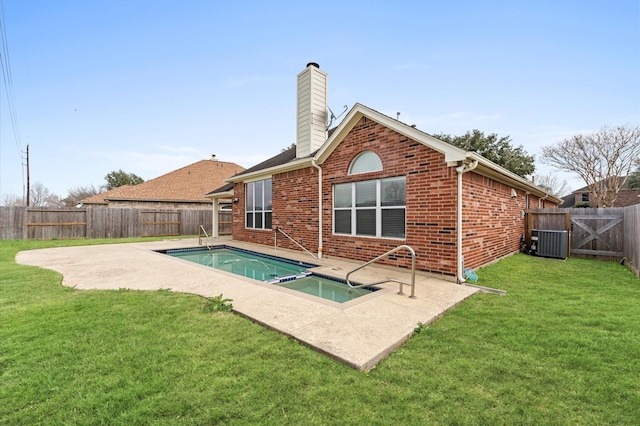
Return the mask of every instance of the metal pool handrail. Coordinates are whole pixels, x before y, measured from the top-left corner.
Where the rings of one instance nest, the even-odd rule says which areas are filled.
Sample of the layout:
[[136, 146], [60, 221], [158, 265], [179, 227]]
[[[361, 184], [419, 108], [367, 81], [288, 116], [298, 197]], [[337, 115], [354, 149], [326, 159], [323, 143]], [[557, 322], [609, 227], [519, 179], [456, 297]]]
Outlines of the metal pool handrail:
[[[203, 232], [207, 239], [208, 243], [205, 244], [208, 250], [211, 250], [212, 246], [211, 248], [211, 239], [202, 225], [200, 225], [200, 230]], [[202, 245], [202, 234], [199, 234], [199, 245]]]
[[318, 257], [312, 253], [300, 244], [279, 228], [275, 228], [274, 231], [274, 249], [276, 246], [277, 238], [277, 234], [278, 230], [281, 233], [290, 240], [303, 250], [314, 258], [317, 259]]
[[[411, 285], [411, 294], [408, 298], [416, 298], [415, 293], [415, 271], [416, 255], [414, 250], [409, 246], [405, 245], [401, 245], [377, 257], [354, 269], [348, 272], [346, 276], [346, 282], [349, 287], [353, 288], [357, 288], [379, 284], [386, 282], [395, 282], [400, 284], [398, 294], [403, 296], [403, 285]], [[352, 285], [349, 279], [350, 275], [359, 270], [373, 263], [402, 249], [404, 249], [410, 252], [412, 258], [411, 277], [411, 282], [409, 283], [392, 278], [372, 283], [357, 285]]]

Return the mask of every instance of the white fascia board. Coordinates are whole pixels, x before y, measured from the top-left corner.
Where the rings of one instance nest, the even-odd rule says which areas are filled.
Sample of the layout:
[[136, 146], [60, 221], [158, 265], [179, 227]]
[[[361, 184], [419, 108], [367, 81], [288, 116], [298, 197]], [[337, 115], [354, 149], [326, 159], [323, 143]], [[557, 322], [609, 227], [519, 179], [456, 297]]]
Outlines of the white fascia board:
[[315, 157], [318, 164], [322, 164], [361, 118], [364, 116], [407, 137], [433, 149], [445, 155], [445, 162], [450, 163], [460, 162], [466, 158], [466, 152], [461, 149], [427, 134], [413, 127], [378, 112], [360, 104], [356, 104], [327, 141], [318, 151]]
[[219, 199], [232, 198], [234, 194], [234, 190], [230, 190], [232, 191], [228, 191], [214, 194], [209, 194], [205, 195], [206, 198], [215, 199]]
[[474, 152], [467, 152], [467, 158], [478, 161], [478, 167], [474, 170], [475, 172], [486, 176], [529, 193], [549, 200], [558, 204], [562, 203], [563, 200], [549, 193], [542, 188], [537, 186], [528, 180], [498, 165]]
[[313, 160], [310, 156], [305, 158], [297, 159], [281, 165], [268, 168], [245, 174], [239, 176], [235, 176], [225, 179], [225, 182], [231, 183], [244, 182], [249, 182], [261, 180], [269, 178], [276, 174], [299, 169], [310, 167]]

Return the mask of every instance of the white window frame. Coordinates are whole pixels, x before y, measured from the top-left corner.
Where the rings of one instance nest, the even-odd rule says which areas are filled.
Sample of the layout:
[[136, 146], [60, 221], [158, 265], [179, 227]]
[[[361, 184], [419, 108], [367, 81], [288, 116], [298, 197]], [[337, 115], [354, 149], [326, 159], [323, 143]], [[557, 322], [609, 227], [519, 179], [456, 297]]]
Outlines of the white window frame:
[[[272, 178], [250, 182], [245, 183], [245, 229], [264, 230], [272, 230], [272, 205], [273, 201], [272, 196]], [[271, 209], [266, 209], [266, 203], [267, 199], [265, 196], [265, 182], [270, 181], [271, 193]], [[262, 189], [259, 200], [256, 196], [255, 184], [259, 182], [262, 183]], [[253, 208], [249, 209], [250, 204], [248, 199], [249, 195], [249, 187], [251, 187], [253, 199], [251, 204]], [[262, 227], [256, 227], [256, 215], [260, 215]], [[248, 215], [253, 214], [252, 226], [248, 226]], [[261, 201], [262, 210], [256, 210], [257, 200]], [[267, 228], [267, 214], [271, 215], [270, 216], [269, 224]]]
[[348, 175], [353, 175], [373, 172], [382, 171], [383, 169], [382, 162], [379, 156], [375, 152], [371, 151], [363, 151], [354, 158], [351, 163], [348, 170]]
[[[406, 240], [406, 176], [397, 176], [388, 178], [333, 184], [333, 190], [332, 229], [334, 235], [344, 235], [360, 237]], [[388, 206], [382, 206], [381, 188], [384, 181], [399, 178], [405, 178], [405, 203], [402, 205]], [[382, 235], [382, 212], [385, 210], [404, 210], [404, 237]], [[356, 207], [356, 190], [357, 184], [364, 182], [375, 182], [376, 186], [376, 199], [375, 206]], [[375, 235], [357, 233], [357, 211], [375, 210]], [[347, 207], [336, 207], [336, 202], [335, 195], [336, 187], [342, 185], [351, 185], [351, 206]], [[349, 233], [336, 232], [336, 211], [350, 211], [351, 228]]]

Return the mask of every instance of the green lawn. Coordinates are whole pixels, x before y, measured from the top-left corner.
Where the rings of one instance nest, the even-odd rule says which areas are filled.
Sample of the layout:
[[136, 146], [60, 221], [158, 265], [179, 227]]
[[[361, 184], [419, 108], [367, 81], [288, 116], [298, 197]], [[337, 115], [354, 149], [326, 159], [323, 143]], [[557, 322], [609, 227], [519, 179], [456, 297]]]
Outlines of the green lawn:
[[206, 312], [204, 298], [165, 291], [87, 291], [64, 288], [59, 273], [15, 264], [15, 253], [25, 249], [107, 242], [103, 241], [2, 241], [0, 245], [0, 425], [53, 424], [270, 424], [387, 425], [410, 424], [638, 424], [640, 413], [640, 280], [620, 264], [574, 259], [562, 261], [516, 255], [478, 271], [481, 285], [508, 290], [508, 295], [479, 294], [466, 301], [432, 325], [424, 329], [369, 373], [357, 372], [290, 339], [228, 312]]

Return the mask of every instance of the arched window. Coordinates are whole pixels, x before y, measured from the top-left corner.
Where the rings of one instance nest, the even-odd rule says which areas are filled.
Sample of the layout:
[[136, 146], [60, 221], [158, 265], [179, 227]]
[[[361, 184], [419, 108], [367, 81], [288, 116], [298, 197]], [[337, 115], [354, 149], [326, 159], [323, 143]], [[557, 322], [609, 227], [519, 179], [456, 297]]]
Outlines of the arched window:
[[371, 151], [364, 151], [354, 158], [350, 165], [348, 174], [351, 175], [372, 172], [380, 171], [383, 169], [381, 161], [377, 154]]

